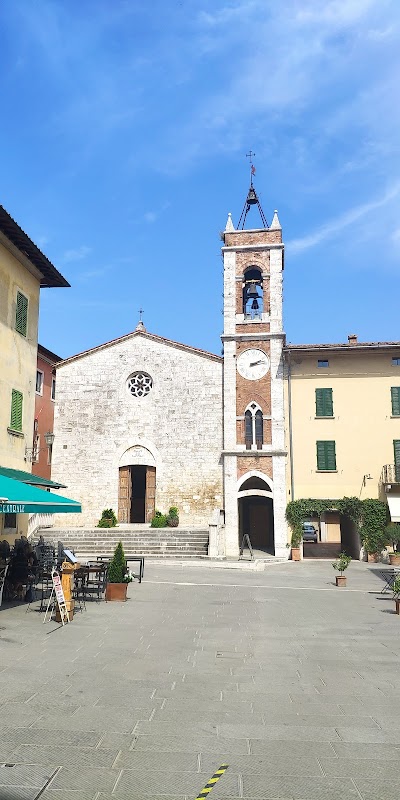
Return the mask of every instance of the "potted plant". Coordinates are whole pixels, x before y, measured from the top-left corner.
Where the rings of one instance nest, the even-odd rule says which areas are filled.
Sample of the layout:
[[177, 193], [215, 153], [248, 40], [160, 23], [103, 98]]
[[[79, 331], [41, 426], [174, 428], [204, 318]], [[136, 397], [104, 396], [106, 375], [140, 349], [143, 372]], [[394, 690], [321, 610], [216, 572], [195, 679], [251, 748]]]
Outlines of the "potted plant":
[[393, 553], [389, 553], [389, 560], [391, 565], [396, 566], [400, 566], [400, 551], [398, 551], [398, 542], [400, 538], [400, 526], [396, 523], [391, 522], [385, 527], [385, 532], [388, 542], [391, 542], [393, 549]]
[[336, 586], [341, 587], [347, 586], [346, 585], [347, 580], [346, 577], [343, 573], [348, 567], [351, 561], [351, 557], [346, 554], [342, 552], [339, 557], [337, 561], [332, 563], [333, 568], [341, 574], [336, 576]]
[[170, 507], [167, 517], [167, 525], [170, 527], [178, 527], [179, 523], [178, 508], [176, 507]]
[[112, 508], [107, 509], [103, 509], [102, 516], [98, 523], [97, 527], [104, 528], [109, 528], [117, 526], [117, 519], [115, 514]]
[[301, 561], [301, 552], [302, 532], [302, 528], [300, 525], [296, 525], [293, 530], [291, 540], [291, 559], [294, 561]]
[[123, 546], [121, 540], [115, 548], [113, 557], [108, 567], [106, 591], [106, 601], [126, 601], [127, 587], [128, 583], [132, 581], [132, 576], [127, 567]]
[[167, 515], [161, 514], [163, 513], [156, 509], [155, 514], [151, 520], [150, 527], [155, 528], [163, 528], [167, 527]]

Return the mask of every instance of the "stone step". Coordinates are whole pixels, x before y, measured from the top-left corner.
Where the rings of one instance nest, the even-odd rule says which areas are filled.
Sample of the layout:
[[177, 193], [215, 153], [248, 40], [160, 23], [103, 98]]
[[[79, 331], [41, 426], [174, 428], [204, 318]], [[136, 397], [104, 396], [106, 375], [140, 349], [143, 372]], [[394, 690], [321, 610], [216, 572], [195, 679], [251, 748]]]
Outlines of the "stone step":
[[208, 556], [208, 531], [187, 529], [151, 529], [147, 527], [141, 530], [113, 529], [44, 529], [38, 531], [35, 540], [42, 534], [45, 540], [51, 540], [56, 546], [58, 541], [62, 541], [64, 547], [73, 550], [79, 558], [94, 558], [98, 555], [112, 556], [117, 544], [121, 540], [125, 553], [133, 555], [143, 555], [150, 557], [204, 558]]

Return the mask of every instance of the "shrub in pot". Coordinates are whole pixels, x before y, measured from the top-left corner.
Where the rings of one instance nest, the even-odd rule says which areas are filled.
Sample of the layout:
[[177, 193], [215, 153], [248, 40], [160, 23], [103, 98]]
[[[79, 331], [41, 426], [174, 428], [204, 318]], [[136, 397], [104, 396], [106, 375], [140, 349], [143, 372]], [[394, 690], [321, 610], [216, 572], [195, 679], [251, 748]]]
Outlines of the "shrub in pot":
[[400, 551], [398, 550], [398, 546], [400, 538], [400, 524], [391, 522], [386, 526], [385, 530], [385, 534], [388, 542], [392, 544], [393, 549], [393, 553], [389, 553], [389, 560], [391, 565], [400, 566]]
[[348, 567], [352, 559], [346, 553], [342, 552], [336, 562], [332, 563], [333, 568], [338, 571], [341, 575], [336, 576], [336, 586], [341, 587], [346, 586], [346, 576], [343, 574]]
[[103, 509], [102, 516], [98, 523], [97, 527], [104, 528], [109, 528], [117, 526], [117, 519], [115, 514], [112, 508], [107, 509]]
[[178, 527], [179, 523], [178, 507], [170, 507], [167, 517], [167, 525], [170, 527]]
[[106, 601], [126, 601], [127, 584], [132, 581], [132, 576], [127, 567], [125, 556], [122, 544], [120, 541], [115, 549], [113, 557], [109, 564], [107, 574]]
[[154, 516], [151, 521], [150, 526], [153, 528], [163, 528], [167, 527], [167, 515], [161, 514], [163, 513], [157, 510], [156, 510]]
[[291, 557], [293, 561], [300, 561], [301, 557], [301, 552], [300, 548], [303, 536], [302, 533], [302, 528], [300, 525], [296, 525], [293, 530], [291, 540]]

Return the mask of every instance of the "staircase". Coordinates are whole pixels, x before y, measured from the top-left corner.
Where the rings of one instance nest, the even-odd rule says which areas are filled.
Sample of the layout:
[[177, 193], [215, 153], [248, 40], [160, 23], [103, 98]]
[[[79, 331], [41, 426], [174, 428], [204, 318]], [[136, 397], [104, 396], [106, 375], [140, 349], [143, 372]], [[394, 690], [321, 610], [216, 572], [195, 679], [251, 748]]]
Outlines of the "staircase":
[[36, 532], [35, 540], [42, 534], [45, 541], [52, 540], [57, 547], [57, 541], [61, 541], [65, 548], [72, 550], [78, 558], [85, 560], [94, 559], [98, 556], [112, 556], [117, 545], [120, 540], [127, 555], [142, 555], [146, 557], [184, 559], [208, 557], [208, 543], [209, 537], [208, 530], [202, 529], [153, 529], [148, 526], [129, 525], [108, 529], [95, 528], [79, 529], [40, 529]]

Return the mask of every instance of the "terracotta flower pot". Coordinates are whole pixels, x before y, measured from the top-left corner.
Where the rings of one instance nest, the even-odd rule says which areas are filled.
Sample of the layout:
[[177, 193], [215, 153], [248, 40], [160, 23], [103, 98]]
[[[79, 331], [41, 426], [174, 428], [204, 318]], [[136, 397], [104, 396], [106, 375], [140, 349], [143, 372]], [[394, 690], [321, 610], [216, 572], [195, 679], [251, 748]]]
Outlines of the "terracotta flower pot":
[[395, 613], [398, 615], [400, 615], [400, 599], [395, 598]]
[[347, 581], [346, 576], [342, 575], [338, 575], [337, 577], [336, 575], [336, 586], [339, 587], [345, 587]]
[[291, 547], [291, 559], [294, 561], [300, 561], [301, 559], [301, 555], [300, 548]]
[[369, 563], [378, 563], [380, 560], [380, 553], [368, 553], [367, 559]]
[[107, 583], [105, 597], [106, 601], [116, 601], [125, 602], [127, 593], [127, 583]]
[[390, 565], [397, 566], [399, 566], [400, 564], [400, 554], [394, 553], [389, 553], [389, 559]]

